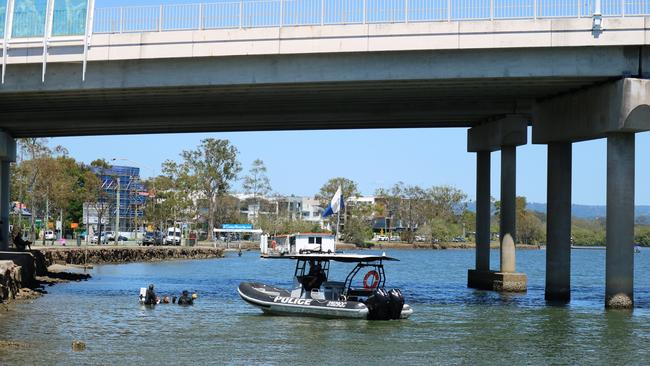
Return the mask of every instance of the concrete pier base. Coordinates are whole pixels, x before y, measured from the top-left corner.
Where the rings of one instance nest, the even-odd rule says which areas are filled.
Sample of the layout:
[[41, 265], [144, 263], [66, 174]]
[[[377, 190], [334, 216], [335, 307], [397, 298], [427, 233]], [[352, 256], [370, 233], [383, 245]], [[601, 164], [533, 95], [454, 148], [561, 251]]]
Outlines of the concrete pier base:
[[483, 290], [505, 292], [527, 292], [527, 274], [514, 272], [508, 273], [493, 271], [483, 271], [471, 269], [468, 272], [468, 287]]

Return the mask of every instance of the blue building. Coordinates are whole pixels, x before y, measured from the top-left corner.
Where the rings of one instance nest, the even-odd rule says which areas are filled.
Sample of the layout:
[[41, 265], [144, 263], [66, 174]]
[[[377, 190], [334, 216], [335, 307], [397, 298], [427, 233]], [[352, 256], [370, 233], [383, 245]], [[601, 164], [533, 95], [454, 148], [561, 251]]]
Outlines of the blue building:
[[113, 166], [107, 169], [99, 167], [92, 168], [92, 171], [100, 178], [103, 187], [108, 196], [107, 200], [112, 208], [108, 214], [108, 221], [110, 229], [115, 230], [117, 193], [119, 190], [119, 207], [120, 229], [121, 233], [126, 231], [130, 232], [135, 230], [142, 225], [143, 212], [147, 201], [148, 193], [144, 185], [140, 179], [140, 169], [136, 167], [122, 166]]

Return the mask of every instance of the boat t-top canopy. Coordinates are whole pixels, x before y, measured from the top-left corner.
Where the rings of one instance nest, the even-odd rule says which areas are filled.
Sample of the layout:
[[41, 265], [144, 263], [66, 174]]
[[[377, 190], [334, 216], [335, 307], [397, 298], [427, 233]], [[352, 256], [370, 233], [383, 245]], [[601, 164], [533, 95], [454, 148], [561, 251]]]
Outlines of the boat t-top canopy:
[[399, 259], [382, 255], [373, 255], [351, 254], [339, 254], [333, 253], [329, 254], [323, 253], [307, 253], [305, 254], [300, 254], [280, 256], [274, 256], [268, 258], [279, 259], [308, 260], [323, 261], [333, 261], [351, 263], [371, 262], [380, 261], [399, 261]]

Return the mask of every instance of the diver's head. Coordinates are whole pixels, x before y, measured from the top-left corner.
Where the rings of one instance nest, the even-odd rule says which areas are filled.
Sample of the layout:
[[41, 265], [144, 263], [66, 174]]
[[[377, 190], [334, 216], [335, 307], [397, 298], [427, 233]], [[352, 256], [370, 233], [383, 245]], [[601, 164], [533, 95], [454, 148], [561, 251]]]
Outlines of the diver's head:
[[150, 284], [149, 286], [149, 290], [153, 290], [154, 288], [154, 284]]
[[182, 293], [183, 296], [188, 296], [189, 292], [187, 290], [183, 290]]

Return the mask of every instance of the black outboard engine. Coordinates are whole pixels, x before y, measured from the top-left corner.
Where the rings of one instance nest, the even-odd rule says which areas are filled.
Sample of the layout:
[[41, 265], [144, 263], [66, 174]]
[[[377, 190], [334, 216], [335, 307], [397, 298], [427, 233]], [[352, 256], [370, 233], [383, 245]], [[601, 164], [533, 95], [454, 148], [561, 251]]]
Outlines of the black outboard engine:
[[383, 288], [379, 288], [374, 291], [367, 299], [366, 304], [369, 310], [368, 317], [369, 320], [389, 320], [391, 315], [390, 312], [390, 295]]
[[402, 310], [404, 305], [404, 297], [399, 289], [391, 289], [388, 293], [390, 299], [389, 304], [390, 308], [389, 311], [390, 315], [390, 319], [400, 319]]

